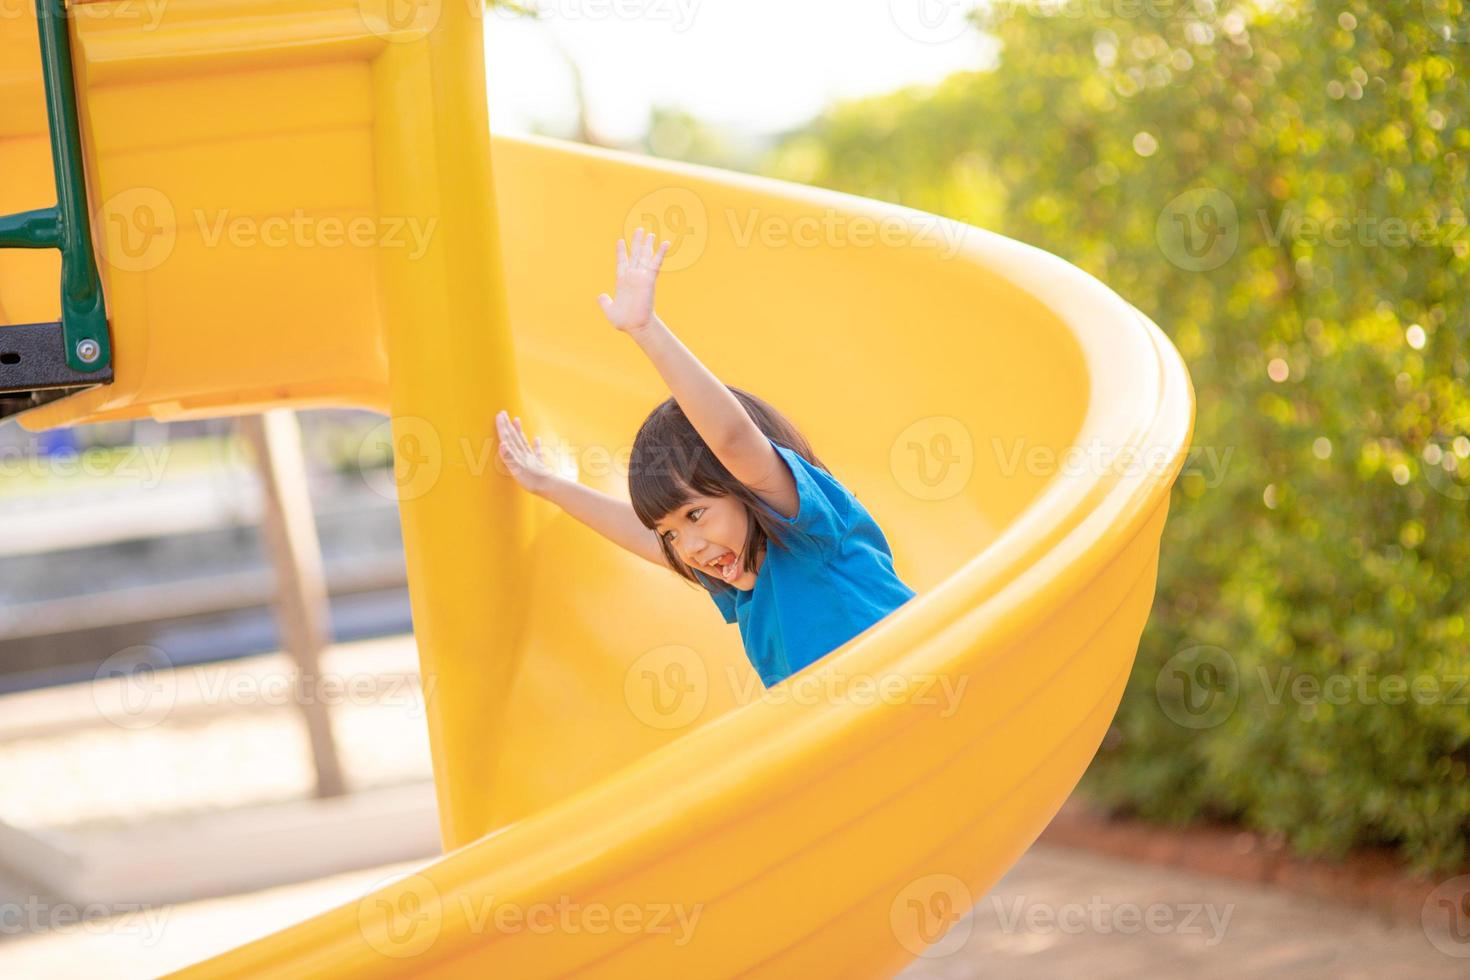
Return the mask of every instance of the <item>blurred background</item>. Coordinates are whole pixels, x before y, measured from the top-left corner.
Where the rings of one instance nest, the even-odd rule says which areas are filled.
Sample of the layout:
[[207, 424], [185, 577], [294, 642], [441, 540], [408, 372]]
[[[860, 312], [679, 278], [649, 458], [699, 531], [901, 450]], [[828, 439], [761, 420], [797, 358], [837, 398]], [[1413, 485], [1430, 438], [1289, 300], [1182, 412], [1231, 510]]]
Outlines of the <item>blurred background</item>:
[[[1049, 250], [1095, 275], [1161, 325], [1188, 362], [1199, 406], [1193, 447], [1172, 497], [1156, 601], [1122, 708], [1081, 788], [1047, 836], [973, 913], [966, 940], [909, 968], [915, 976], [1051, 976], [1070, 967], [1110, 975], [1470, 976], [1470, 644], [1470, 342], [1463, 280], [1470, 268], [1466, 191], [1470, 152], [1470, 9], [1460, 0], [1341, 2], [1171, 0], [774, 2], [770, 0], [551, 1], [485, 11], [492, 129], [543, 134], [833, 188], [955, 218]], [[349, 410], [188, 423], [119, 423], [40, 434], [0, 425], [0, 847], [6, 879], [28, 905], [0, 922], [0, 963], [51, 976], [124, 948], [142, 976], [157, 971], [114, 903], [95, 929], [61, 928], [44, 893], [58, 852], [115, 853], [250, 808], [320, 860], [200, 870], [149, 901], [197, 924], [177, 963], [235, 944], [343, 900], [438, 850], [427, 747], [383, 418]], [[136, 712], [104, 682], [144, 664], [168, 694], [166, 718]], [[102, 856], [86, 886], [99, 897], [137, 873]], [[287, 694], [300, 674], [353, 682], [331, 697]], [[402, 830], [390, 846], [339, 847], [344, 819], [377, 840]], [[1160, 929], [1120, 927], [1119, 910], [1168, 911]], [[1100, 906], [1067, 929], [1063, 909]], [[307, 804], [337, 800], [329, 818]]]

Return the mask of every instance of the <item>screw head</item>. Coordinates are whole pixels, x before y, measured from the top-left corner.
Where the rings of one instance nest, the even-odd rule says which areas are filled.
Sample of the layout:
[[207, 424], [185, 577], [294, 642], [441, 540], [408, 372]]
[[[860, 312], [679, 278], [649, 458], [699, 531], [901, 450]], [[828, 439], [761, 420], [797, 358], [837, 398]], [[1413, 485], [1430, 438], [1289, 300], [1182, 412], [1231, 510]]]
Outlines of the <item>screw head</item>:
[[83, 339], [77, 343], [76, 351], [78, 358], [84, 362], [91, 363], [97, 360], [100, 355], [100, 346], [94, 339]]

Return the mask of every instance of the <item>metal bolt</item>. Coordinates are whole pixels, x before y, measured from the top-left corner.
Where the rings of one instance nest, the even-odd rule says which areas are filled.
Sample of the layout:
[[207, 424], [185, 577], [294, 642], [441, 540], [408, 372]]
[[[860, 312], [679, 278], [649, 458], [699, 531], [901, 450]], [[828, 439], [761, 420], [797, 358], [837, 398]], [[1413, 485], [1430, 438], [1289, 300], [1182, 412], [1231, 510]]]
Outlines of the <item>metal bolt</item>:
[[84, 362], [91, 363], [97, 360], [100, 355], [100, 345], [94, 339], [83, 339], [77, 343], [76, 351], [78, 358]]

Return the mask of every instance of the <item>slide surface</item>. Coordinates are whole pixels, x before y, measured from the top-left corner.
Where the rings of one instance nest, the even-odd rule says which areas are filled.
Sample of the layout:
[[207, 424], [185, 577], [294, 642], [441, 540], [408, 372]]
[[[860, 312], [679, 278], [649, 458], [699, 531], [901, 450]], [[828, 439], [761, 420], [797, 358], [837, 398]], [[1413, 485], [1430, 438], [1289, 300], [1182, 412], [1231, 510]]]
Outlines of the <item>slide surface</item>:
[[[443, 0], [400, 22], [370, 4], [174, 0], [151, 28], [110, 3], [72, 21], [88, 178], [114, 341], [116, 382], [20, 415], [28, 429], [116, 418], [218, 416], [276, 406], [357, 405], [390, 415], [363, 460], [390, 444], [398, 456], [392, 479], [363, 470], [399, 499], [446, 854], [414, 875], [184, 971], [183, 976], [881, 976], [957, 940], [953, 925], [1030, 845], [1075, 786], [1114, 716], [1152, 600], [1167, 501], [1193, 426], [1193, 397], [1182, 361], [1157, 327], [1104, 285], [1055, 256], [976, 228], [834, 192], [542, 139], [489, 136], [484, 113], [481, 25], [472, 7]], [[659, 287], [659, 313], [719, 377], [780, 406], [877, 519], [916, 598], [832, 655], [765, 692], [709, 598], [520, 492], [495, 466], [494, 411], [511, 408], [585, 484], [626, 495], [626, 456], [639, 421], [667, 393], [641, 353], [602, 321], [594, 296], [611, 286], [614, 240], [642, 224], [674, 242]], [[13, 211], [50, 204], [45, 122], [25, 53], [33, 22], [0, 21], [0, 104], [19, 108], [0, 122], [0, 167], [27, 177], [0, 187], [0, 208]], [[0, 252], [0, 324], [55, 317], [53, 255]]]

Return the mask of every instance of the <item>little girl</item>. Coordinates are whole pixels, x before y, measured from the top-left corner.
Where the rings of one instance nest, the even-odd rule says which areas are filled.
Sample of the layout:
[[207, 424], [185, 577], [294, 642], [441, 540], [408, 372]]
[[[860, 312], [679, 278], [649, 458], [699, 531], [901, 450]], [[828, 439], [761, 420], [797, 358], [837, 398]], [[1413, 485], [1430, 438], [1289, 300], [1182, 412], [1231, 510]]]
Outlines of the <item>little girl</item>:
[[601, 293], [597, 300], [610, 323], [635, 341], [657, 368], [673, 394], [651, 412], [636, 434], [629, 465], [630, 504], [554, 473], [543, 455], [539, 437], [528, 445], [519, 417], [497, 414], [501, 458], [521, 487], [554, 503], [616, 543], [706, 588], [727, 623], [738, 623], [745, 650], [764, 685], [768, 688], [847, 642], [915, 595], [896, 575], [888, 542], [868, 512], [816, 457], [805, 439], [782, 414], [758, 397], [719, 382], [653, 312], [654, 284], [669, 242], [654, 252], [654, 236], [635, 232], [630, 256], [621, 238], [617, 243], [616, 298]]

